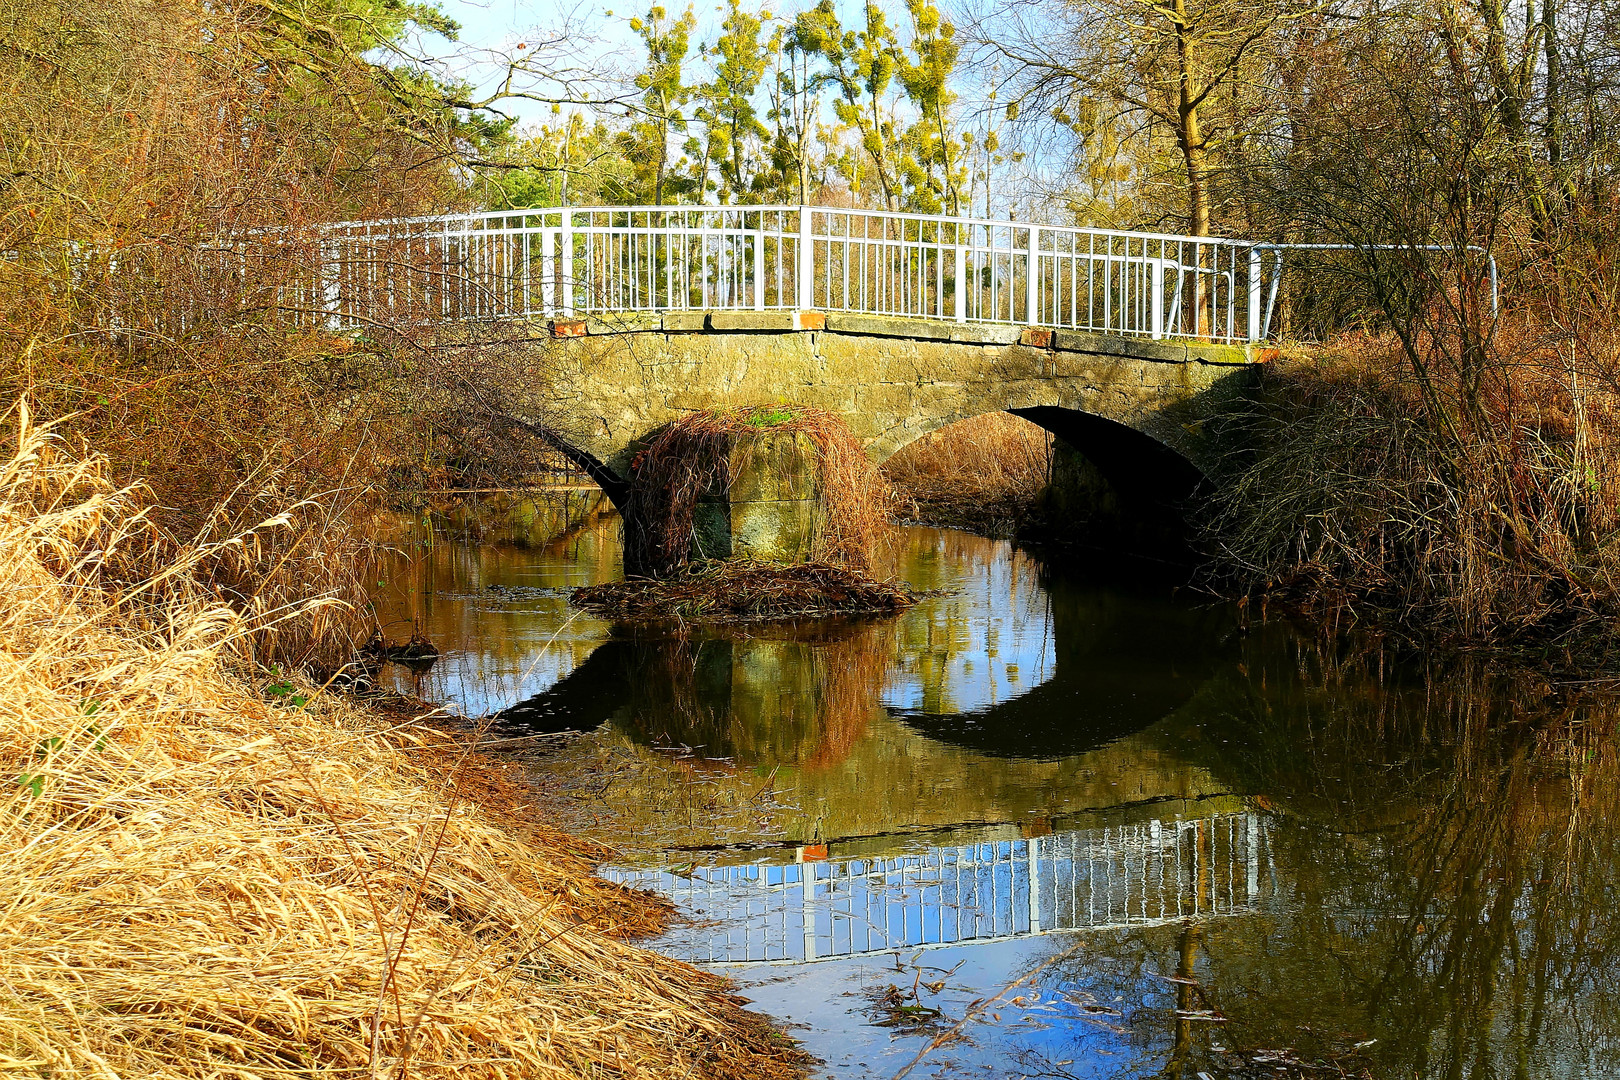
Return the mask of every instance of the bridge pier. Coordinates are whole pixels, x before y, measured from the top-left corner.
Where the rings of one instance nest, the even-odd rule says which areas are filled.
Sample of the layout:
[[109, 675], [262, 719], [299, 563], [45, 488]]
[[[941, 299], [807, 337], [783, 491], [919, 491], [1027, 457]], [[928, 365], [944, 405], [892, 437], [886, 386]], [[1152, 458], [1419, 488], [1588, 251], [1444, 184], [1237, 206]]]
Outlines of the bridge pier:
[[816, 450], [808, 436], [800, 432], [763, 432], [733, 444], [720, 482], [698, 499], [693, 516], [692, 556], [696, 558], [744, 558], [777, 563], [796, 563], [810, 561], [819, 525], [820, 481]]

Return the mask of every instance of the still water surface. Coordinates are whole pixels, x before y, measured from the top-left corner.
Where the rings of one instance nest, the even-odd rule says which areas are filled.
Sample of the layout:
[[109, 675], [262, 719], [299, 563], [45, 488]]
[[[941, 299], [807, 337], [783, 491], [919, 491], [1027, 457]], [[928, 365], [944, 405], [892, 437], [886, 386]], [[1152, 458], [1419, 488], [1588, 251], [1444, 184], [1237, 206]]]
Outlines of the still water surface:
[[818, 1075], [992, 1077], [1620, 1077], [1620, 933], [1614, 700], [1464, 666], [1398, 665], [1370, 645], [1323, 648], [1166, 586], [1123, 584], [1138, 571], [1050, 560], [956, 531], [906, 528], [893, 550], [891, 572], [936, 595], [897, 619], [669, 633], [619, 627], [569, 609], [568, 589], [618, 575], [617, 539], [611, 522], [541, 550], [437, 543], [378, 602], [394, 637], [415, 620], [445, 654], [428, 672], [395, 671], [406, 689], [477, 715], [501, 711], [503, 733], [584, 732], [519, 754], [532, 768], [547, 814], [618, 849], [604, 875], [670, 895], [691, 918], [652, 947], [725, 972], [823, 1061]]

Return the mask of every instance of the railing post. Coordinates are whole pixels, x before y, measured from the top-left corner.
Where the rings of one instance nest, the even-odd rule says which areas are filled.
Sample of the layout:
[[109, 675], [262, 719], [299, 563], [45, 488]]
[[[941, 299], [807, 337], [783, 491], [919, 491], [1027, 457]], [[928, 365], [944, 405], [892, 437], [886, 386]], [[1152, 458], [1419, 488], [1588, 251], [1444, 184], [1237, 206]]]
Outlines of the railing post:
[[959, 220], [956, 224], [955, 275], [954, 320], [962, 324], [967, 318], [967, 301], [968, 293], [967, 270], [967, 246], [963, 243], [962, 232], [965, 223]]
[[758, 224], [753, 236], [753, 307], [757, 312], [765, 309], [765, 264], [764, 253], [765, 231], [765, 211], [758, 211]]
[[1248, 263], [1248, 329], [1247, 338], [1250, 343], [1258, 343], [1261, 338], [1261, 289], [1262, 259], [1258, 246], [1251, 246], [1249, 250]]
[[337, 256], [337, 244], [329, 239], [321, 241], [319, 248], [321, 253], [319, 261], [321, 268], [320, 273], [322, 305], [327, 314], [326, 325], [328, 329], [338, 329], [340, 325], [339, 311], [340, 305], [340, 268]]
[[1039, 228], [1033, 224], [1028, 227], [1029, 238], [1028, 261], [1026, 276], [1026, 324], [1035, 325], [1039, 320], [1039, 298], [1041, 294], [1039, 276], [1040, 261], [1039, 256]]
[[553, 229], [543, 226], [541, 233], [541, 248], [542, 270], [541, 276], [542, 298], [542, 314], [547, 317], [556, 314], [556, 270], [554, 258]]
[[814, 304], [812, 213], [811, 207], [802, 204], [799, 208], [799, 226], [796, 281], [797, 305], [800, 310], [813, 310]]
[[1163, 338], [1164, 322], [1164, 259], [1149, 259], [1150, 271], [1150, 336], [1154, 339]]
[[560, 269], [561, 313], [571, 318], [575, 313], [574, 280], [574, 238], [572, 228], [572, 211], [563, 210], [560, 221]]

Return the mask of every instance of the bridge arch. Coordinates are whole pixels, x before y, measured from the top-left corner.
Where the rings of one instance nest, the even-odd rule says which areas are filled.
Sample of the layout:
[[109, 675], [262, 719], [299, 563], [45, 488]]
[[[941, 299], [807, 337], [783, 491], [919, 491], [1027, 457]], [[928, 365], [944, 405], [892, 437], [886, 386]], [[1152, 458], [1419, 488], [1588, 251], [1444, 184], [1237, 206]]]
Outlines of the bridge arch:
[[1169, 522], [1191, 501], [1207, 473], [1181, 446], [1170, 445], [1142, 428], [1085, 409], [1056, 405], [1029, 405], [977, 413], [964, 417], [949, 415], [925, 418], [903, 433], [904, 442], [891, 434], [874, 442], [871, 455], [881, 464], [927, 436], [945, 431], [959, 423], [995, 412], [1005, 412], [1033, 424], [1056, 438], [1055, 498], [1069, 502], [1068, 510], [1079, 509], [1078, 503], [1091, 503], [1090, 511], [1111, 514], [1146, 515]]

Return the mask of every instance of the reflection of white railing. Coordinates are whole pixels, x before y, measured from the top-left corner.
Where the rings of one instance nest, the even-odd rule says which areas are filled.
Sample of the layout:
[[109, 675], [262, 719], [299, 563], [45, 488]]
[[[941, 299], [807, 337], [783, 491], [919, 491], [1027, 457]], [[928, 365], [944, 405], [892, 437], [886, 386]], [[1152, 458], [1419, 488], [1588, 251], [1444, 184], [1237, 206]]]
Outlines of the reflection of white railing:
[[283, 285], [278, 305], [336, 327], [439, 319], [599, 316], [642, 312], [812, 310], [1046, 327], [1155, 338], [1183, 336], [1230, 342], [1266, 339], [1283, 263], [1280, 247], [1244, 241], [836, 208], [779, 206], [720, 207], [592, 207], [509, 211], [324, 226], [311, 248], [313, 277]]
[[933, 849], [909, 856], [827, 862], [717, 866], [687, 872], [604, 870], [611, 880], [665, 894], [704, 922], [670, 945], [681, 958], [696, 962], [807, 962], [899, 949], [915, 949], [1084, 929], [1096, 930], [1156, 925], [1192, 917], [1229, 916], [1253, 911], [1271, 891], [1265, 820], [1256, 814], [1232, 814], [1188, 821], [1179, 819]]

